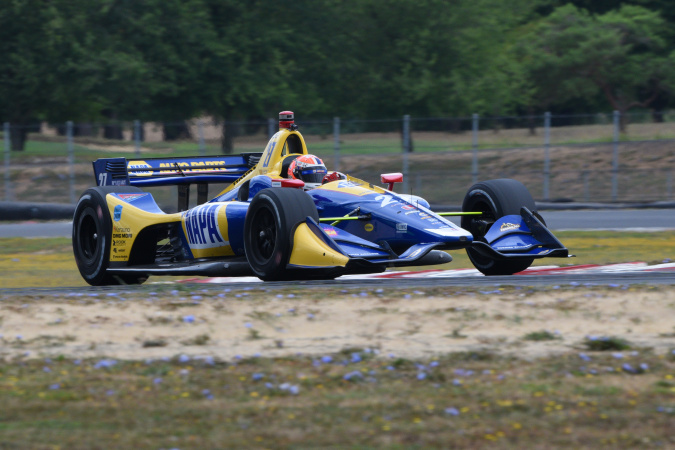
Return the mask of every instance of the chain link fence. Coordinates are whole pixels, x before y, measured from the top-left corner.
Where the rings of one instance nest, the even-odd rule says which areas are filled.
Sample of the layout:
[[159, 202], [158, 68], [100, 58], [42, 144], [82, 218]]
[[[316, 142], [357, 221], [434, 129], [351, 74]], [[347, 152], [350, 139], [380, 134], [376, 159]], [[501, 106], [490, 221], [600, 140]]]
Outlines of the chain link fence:
[[[616, 112], [608, 114], [483, 117], [417, 118], [408, 116], [384, 120], [348, 120], [337, 118], [326, 120], [296, 120], [311, 152], [323, 159], [329, 170], [338, 170], [379, 185], [381, 173], [404, 172], [404, 183], [395, 190], [420, 195], [435, 204], [459, 204], [469, 186], [477, 181], [505, 177], [519, 179], [528, 187], [538, 201], [583, 202], [653, 202], [674, 200], [675, 152], [675, 112], [660, 113], [642, 112], [622, 116]], [[20, 125], [5, 123], [3, 128], [4, 158], [1, 198], [7, 201], [74, 203], [82, 191], [95, 184], [91, 162], [100, 157], [123, 156], [131, 160], [155, 157], [207, 155], [262, 151], [271, 135], [279, 129], [276, 119], [226, 122], [207, 118], [175, 122], [141, 122], [40, 124]], [[161, 204], [172, 205], [172, 194], [165, 189], [155, 194]], [[214, 194], [224, 186], [214, 186], [210, 190]]]

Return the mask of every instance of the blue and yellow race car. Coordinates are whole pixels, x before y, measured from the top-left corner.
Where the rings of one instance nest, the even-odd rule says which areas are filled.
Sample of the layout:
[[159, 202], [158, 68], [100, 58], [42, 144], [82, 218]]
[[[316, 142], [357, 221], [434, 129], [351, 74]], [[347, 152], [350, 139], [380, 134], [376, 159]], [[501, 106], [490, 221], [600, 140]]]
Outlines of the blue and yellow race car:
[[[72, 241], [75, 259], [81, 275], [90, 285], [140, 284], [151, 275], [256, 276], [263, 280], [330, 279], [346, 274], [378, 273], [390, 267], [436, 265], [453, 260], [446, 251], [465, 249], [476, 268], [486, 275], [505, 275], [523, 271], [538, 257], [568, 257], [568, 251], [546, 227], [527, 188], [511, 178], [479, 182], [468, 190], [460, 212], [433, 212], [423, 198], [393, 192], [394, 184], [403, 180], [400, 173], [381, 176], [385, 188], [336, 172], [327, 172], [320, 159], [311, 155], [290, 111], [280, 113], [280, 130], [272, 136], [263, 152], [226, 156], [133, 159], [104, 157], [93, 162], [97, 186], [86, 190], [79, 199], [74, 216]], [[178, 186], [178, 213], [164, 213], [143, 186]], [[231, 183], [212, 199], [208, 199], [208, 185], [218, 183]], [[197, 185], [197, 206], [189, 208], [189, 187]], [[461, 215], [461, 227], [445, 218]]]

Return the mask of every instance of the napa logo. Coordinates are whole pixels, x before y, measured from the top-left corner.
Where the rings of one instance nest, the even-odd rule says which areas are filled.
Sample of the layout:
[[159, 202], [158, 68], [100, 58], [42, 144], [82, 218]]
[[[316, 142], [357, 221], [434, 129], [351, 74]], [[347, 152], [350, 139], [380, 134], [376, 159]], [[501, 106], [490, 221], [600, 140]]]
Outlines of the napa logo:
[[[144, 161], [140, 160], [141, 161], [129, 161], [128, 165], [128, 169], [152, 169], [151, 165]], [[152, 171], [148, 171], [128, 170], [130, 176], [145, 176], [152, 175]]]
[[223, 205], [205, 205], [197, 207], [183, 214], [184, 229], [186, 237], [191, 248], [200, 249], [212, 248], [230, 244], [223, 239], [218, 220], [218, 214]]
[[123, 207], [122, 205], [116, 205], [114, 209], [114, 220], [115, 222], [119, 222], [121, 219]]

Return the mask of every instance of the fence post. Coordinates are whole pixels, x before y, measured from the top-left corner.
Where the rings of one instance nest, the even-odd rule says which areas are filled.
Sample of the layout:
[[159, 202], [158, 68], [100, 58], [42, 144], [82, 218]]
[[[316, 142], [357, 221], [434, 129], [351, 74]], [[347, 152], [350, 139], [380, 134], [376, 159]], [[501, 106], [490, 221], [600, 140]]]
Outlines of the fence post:
[[472, 117], [472, 179], [474, 184], [478, 182], [478, 136], [479, 118], [479, 114], [473, 114]]
[[69, 169], [69, 196], [71, 205], [76, 203], [75, 184], [74, 156], [73, 137], [73, 121], [67, 121], [66, 126], [67, 148], [68, 161]]
[[205, 144], [204, 135], [203, 124], [203, 120], [199, 119], [197, 123], [198, 133], [198, 149], [200, 157], [205, 155]]
[[340, 117], [334, 117], [333, 122], [334, 147], [334, 171], [340, 171]]
[[618, 150], [619, 140], [620, 112], [616, 110], [613, 113], [613, 125], [614, 129], [613, 136], [613, 153], [612, 176], [612, 188], [611, 197], [612, 201], [617, 201], [618, 195], [618, 177], [619, 163], [618, 165], [619, 154]]
[[268, 140], [275, 134], [276, 124], [275, 120], [271, 118], [269, 118], [267, 119], [268, 131]]
[[402, 186], [403, 193], [408, 193], [409, 187], [408, 179], [409, 173], [409, 163], [408, 159], [410, 150], [410, 115], [404, 115], [403, 118], [403, 166], [402, 170], [403, 174], [403, 188]]
[[550, 173], [550, 136], [551, 114], [550, 112], [546, 112], [544, 116], [545, 147], [544, 175], [544, 181], [543, 196], [545, 201], [549, 201]]
[[12, 201], [11, 189], [10, 166], [10, 153], [11, 149], [10, 130], [10, 123], [5, 121], [4, 126], [4, 149], [5, 151], [4, 160], [5, 176], [4, 174], [5, 196], [5, 201]]
[[138, 120], [134, 120], [134, 137], [135, 153], [136, 157], [140, 157], [141, 152], [140, 151], [140, 121]]

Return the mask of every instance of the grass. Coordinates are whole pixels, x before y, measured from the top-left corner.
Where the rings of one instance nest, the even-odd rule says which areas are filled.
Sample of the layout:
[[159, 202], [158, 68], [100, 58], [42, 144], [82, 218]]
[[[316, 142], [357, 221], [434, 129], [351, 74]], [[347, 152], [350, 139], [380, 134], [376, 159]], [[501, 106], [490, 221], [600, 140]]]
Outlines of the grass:
[[[66, 238], [0, 238], [0, 286], [7, 288], [34, 287], [85, 286], [74, 262], [70, 240]], [[534, 266], [553, 265], [606, 264], [642, 261], [654, 264], [670, 258], [675, 260], [675, 231], [666, 231], [649, 233], [629, 232], [585, 231], [566, 231], [555, 234], [577, 257], [566, 259], [546, 259], [535, 260]], [[447, 270], [473, 267], [464, 251], [449, 252], [453, 258], [452, 262], [444, 265], [400, 268], [400, 270]], [[175, 277], [152, 277], [150, 281], [162, 281], [176, 279]]]
[[174, 358], [168, 361], [127, 362], [104, 359], [83, 361], [66, 359], [0, 362], [0, 447], [63, 448], [279, 448], [291, 447], [416, 448], [591, 448], [604, 447], [619, 448], [673, 447], [675, 438], [670, 431], [675, 415], [674, 359], [642, 351], [627, 357], [630, 364], [649, 368], [640, 372], [625, 371], [609, 354], [593, 354], [587, 362], [573, 354], [529, 362], [476, 353], [451, 354], [438, 358], [414, 361], [373, 355], [373, 349], [350, 349], [348, 353], [333, 354], [330, 359], [302, 357], [274, 359], [258, 358], [225, 364], [206, 359]]

